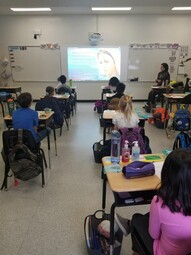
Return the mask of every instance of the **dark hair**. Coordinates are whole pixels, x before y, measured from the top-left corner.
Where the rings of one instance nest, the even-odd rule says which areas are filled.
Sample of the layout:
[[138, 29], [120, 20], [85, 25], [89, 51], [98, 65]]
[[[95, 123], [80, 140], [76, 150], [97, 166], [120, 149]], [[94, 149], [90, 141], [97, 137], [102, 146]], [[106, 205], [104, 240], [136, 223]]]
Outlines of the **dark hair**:
[[66, 83], [66, 76], [64, 75], [62, 75], [58, 78], [61, 83], [64, 84]]
[[51, 95], [54, 91], [54, 87], [50, 86], [46, 87], [46, 96], [47, 96]]
[[166, 72], [168, 72], [169, 67], [167, 63], [162, 63], [161, 65], [163, 66]]
[[117, 84], [120, 82], [118, 78], [116, 77], [112, 77], [111, 79], [110, 77], [110, 81], [109, 79], [108, 85], [113, 87], [117, 87]]
[[191, 216], [191, 150], [185, 149], [176, 149], [169, 154], [166, 159], [163, 165], [161, 175], [161, 185], [158, 191], [158, 195], [162, 198], [163, 202], [162, 206], [168, 206], [171, 212], [180, 212], [187, 216], [187, 215]]
[[116, 88], [116, 92], [119, 93], [123, 93], [125, 90], [125, 84], [123, 83], [118, 83]]
[[31, 105], [32, 101], [32, 95], [30, 93], [26, 92], [24, 93], [22, 93], [18, 96], [17, 101], [19, 105], [23, 108], [27, 108]]

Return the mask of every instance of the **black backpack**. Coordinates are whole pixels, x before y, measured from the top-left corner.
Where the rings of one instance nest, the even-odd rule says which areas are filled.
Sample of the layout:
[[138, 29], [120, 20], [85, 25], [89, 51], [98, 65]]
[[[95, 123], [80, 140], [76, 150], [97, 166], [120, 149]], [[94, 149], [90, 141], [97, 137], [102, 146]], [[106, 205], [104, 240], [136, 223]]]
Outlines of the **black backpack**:
[[41, 173], [42, 169], [41, 167], [42, 159], [39, 154], [34, 154], [26, 145], [22, 143], [22, 130], [18, 130], [18, 142], [9, 153], [8, 158], [10, 167], [15, 177], [16, 178], [25, 181], [32, 179], [36, 177]]

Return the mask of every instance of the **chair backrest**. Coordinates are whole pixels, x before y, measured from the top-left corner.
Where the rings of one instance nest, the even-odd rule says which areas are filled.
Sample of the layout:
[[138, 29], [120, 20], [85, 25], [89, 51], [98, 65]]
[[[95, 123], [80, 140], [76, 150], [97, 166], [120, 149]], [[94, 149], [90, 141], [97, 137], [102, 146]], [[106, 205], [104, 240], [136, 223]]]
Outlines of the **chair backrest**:
[[180, 104], [191, 104], [191, 94], [189, 94], [185, 96], [180, 102]]
[[184, 93], [187, 92], [189, 92], [189, 88], [190, 90], [189, 85], [190, 77], [189, 79], [187, 76], [186, 81], [184, 88]]
[[60, 87], [57, 91], [58, 94], [63, 94], [67, 93], [71, 94], [71, 92], [69, 88], [62, 86], [64, 87]]
[[[6, 157], [9, 153], [12, 148], [17, 144], [18, 140], [18, 130], [7, 130], [2, 133], [3, 142], [3, 146]], [[32, 134], [29, 130], [23, 129], [23, 142], [30, 150], [34, 152], [38, 151], [39, 147], [39, 144], [36, 143]]]

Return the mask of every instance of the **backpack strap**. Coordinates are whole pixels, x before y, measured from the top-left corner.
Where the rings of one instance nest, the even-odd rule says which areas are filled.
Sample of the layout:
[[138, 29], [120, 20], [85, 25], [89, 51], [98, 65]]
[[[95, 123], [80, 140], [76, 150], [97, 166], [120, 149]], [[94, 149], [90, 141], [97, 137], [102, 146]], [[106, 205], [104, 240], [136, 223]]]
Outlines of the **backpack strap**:
[[23, 143], [23, 129], [18, 129], [18, 141], [16, 141], [20, 144]]
[[177, 110], [181, 109], [180, 108], [180, 104], [176, 104]]

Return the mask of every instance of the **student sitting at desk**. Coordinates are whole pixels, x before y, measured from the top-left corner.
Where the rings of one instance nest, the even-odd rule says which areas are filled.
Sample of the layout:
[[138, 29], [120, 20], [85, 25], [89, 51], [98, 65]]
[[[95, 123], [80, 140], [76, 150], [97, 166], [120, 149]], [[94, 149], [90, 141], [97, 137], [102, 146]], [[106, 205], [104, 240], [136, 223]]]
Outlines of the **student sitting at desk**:
[[116, 88], [118, 83], [120, 83], [119, 79], [116, 77], [111, 77], [108, 83], [108, 86], [106, 86], [102, 89], [105, 90], [109, 90], [113, 92], [116, 92]]
[[126, 85], [123, 83], [118, 83], [116, 89], [116, 93], [111, 97], [110, 98], [111, 101], [113, 98], [120, 98], [125, 95], [124, 94], [124, 93]]
[[[141, 214], [134, 214], [131, 222], [132, 238], [132, 248], [135, 253], [133, 254], [138, 254], [139, 249], [135, 237], [139, 237], [148, 251], [146, 254], [153, 255], [188, 255], [191, 251], [191, 151], [184, 149], [177, 149], [170, 153], [167, 157], [163, 165], [161, 175], [161, 183], [158, 190], [158, 194], [153, 197], [150, 208], [150, 214], [143, 215]], [[118, 215], [116, 215], [116, 221], [123, 232], [127, 235], [130, 231], [130, 222], [126, 220]]]
[[19, 95], [17, 99], [20, 108], [14, 111], [12, 116], [13, 126], [14, 129], [26, 129], [31, 131], [36, 142], [38, 143], [46, 137], [48, 131], [50, 134], [51, 129], [49, 128], [45, 128], [39, 131], [38, 132], [37, 126], [38, 128], [38, 112], [35, 111], [31, 109], [30, 108], [32, 102], [32, 98], [31, 94], [26, 92]]
[[118, 107], [120, 108], [118, 110], [113, 117], [112, 122], [114, 125], [114, 129], [119, 130], [117, 129], [128, 128], [133, 128], [138, 127], [139, 119], [139, 118], [136, 113], [135, 114], [132, 110], [132, 97], [131, 97], [127, 95], [125, 97], [125, 95], [120, 98]]
[[63, 125], [64, 117], [64, 112], [63, 114], [64, 108], [63, 110], [58, 98], [53, 97], [54, 93], [54, 88], [50, 86], [47, 87], [46, 88], [46, 93], [45, 97], [38, 101], [35, 106], [35, 110], [39, 111], [43, 111], [46, 108], [50, 108], [53, 112], [54, 110], [53, 123], [50, 123], [50, 126], [51, 128], [53, 124], [55, 128], [60, 127]]
[[57, 80], [59, 81], [59, 83], [55, 89], [57, 94], [63, 94], [68, 93], [70, 96], [72, 93], [72, 91], [70, 87], [66, 84], [66, 80], [67, 80], [65, 75], [61, 75]]
[[[170, 82], [170, 75], [168, 71], [168, 67], [169, 68], [167, 63], [162, 63], [161, 66], [161, 72], [159, 72], [157, 76], [156, 83], [157, 83], [156, 86], [167, 86]], [[165, 93], [166, 92], [161, 89], [162, 90], [153, 90], [153, 89], [149, 92], [147, 104], [149, 106], [151, 106], [151, 108], [155, 106], [155, 97], [158, 95]]]

